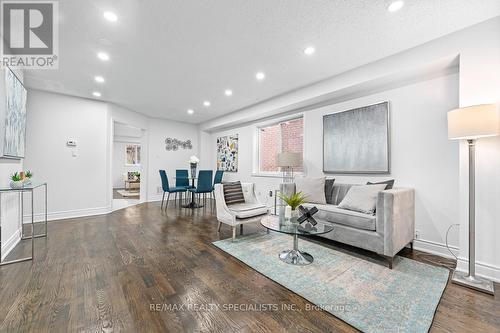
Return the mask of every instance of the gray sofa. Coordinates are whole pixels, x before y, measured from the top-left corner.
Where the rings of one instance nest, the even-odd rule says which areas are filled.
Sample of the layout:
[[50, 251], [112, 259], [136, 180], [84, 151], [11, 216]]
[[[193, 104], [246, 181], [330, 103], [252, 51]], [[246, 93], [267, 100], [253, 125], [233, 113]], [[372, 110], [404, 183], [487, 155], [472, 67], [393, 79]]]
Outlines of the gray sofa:
[[[394, 256], [409, 243], [413, 249], [413, 240], [415, 231], [415, 194], [414, 189], [406, 188], [398, 188], [381, 191], [378, 195], [375, 214], [371, 215], [343, 209], [337, 207], [349, 190], [354, 184], [342, 184], [334, 183], [332, 188], [326, 190], [332, 192], [326, 194], [327, 204], [306, 203], [305, 207], [317, 207], [319, 211], [314, 216], [331, 223], [335, 226], [333, 231], [321, 236], [326, 238], [374, 252], [387, 258], [391, 269]], [[295, 193], [295, 183], [281, 183], [280, 190], [283, 194], [288, 195]]]

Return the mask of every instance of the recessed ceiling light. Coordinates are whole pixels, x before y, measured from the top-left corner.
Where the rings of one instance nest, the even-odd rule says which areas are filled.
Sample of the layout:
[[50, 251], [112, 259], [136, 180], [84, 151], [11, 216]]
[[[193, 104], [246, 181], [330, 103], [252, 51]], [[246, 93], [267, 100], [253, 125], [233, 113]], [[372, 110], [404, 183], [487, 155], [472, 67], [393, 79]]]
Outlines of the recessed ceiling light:
[[192, 109], [188, 109], [187, 112], [188, 114], [192, 115], [194, 112], [194, 110]]
[[203, 104], [205, 107], [209, 107], [211, 105], [210, 101], [204, 101]]
[[233, 93], [232, 90], [228, 89], [226, 89], [224, 93], [225, 93], [226, 96], [232, 96]]
[[108, 11], [107, 11], [103, 13], [104, 18], [109, 21], [112, 22], [116, 22], [118, 20], [117, 16], [114, 12]]
[[265, 78], [265, 73], [261, 72], [257, 72], [259, 73], [256, 73], [256, 79], [259, 80], [264, 80]]
[[393, 2], [389, 5], [388, 10], [390, 12], [395, 12], [401, 9], [404, 5], [404, 1], [398, 0]]
[[107, 53], [103, 52], [98, 52], [97, 55], [98, 58], [103, 61], [107, 61], [111, 58], [110, 57]]
[[101, 76], [95, 76], [95, 78], [94, 78], [96, 82], [102, 83], [106, 80]]
[[311, 55], [315, 53], [315, 48], [311, 46], [310, 47], [306, 47], [304, 50], [304, 54], [309, 55]]
[[99, 92], [94, 92], [91, 94], [95, 97], [101, 97], [101, 93]]

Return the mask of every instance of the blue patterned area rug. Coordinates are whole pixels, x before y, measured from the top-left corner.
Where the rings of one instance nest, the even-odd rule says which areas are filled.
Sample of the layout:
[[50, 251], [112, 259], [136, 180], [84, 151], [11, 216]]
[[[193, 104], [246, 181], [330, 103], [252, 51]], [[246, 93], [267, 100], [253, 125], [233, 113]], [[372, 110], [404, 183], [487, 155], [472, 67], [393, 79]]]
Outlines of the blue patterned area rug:
[[278, 252], [293, 248], [293, 240], [292, 236], [270, 232], [270, 234], [261, 233], [240, 237], [233, 243], [230, 239], [213, 242], [213, 244], [269, 278], [358, 329], [365, 332], [428, 332], [437, 307], [448, 280], [449, 270], [397, 256], [392, 270], [367, 258], [350, 255], [303, 239], [299, 239], [299, 249], [314, 256], [314, 262], [307, 266], [295, 266], [282, 262], [278, 257]]

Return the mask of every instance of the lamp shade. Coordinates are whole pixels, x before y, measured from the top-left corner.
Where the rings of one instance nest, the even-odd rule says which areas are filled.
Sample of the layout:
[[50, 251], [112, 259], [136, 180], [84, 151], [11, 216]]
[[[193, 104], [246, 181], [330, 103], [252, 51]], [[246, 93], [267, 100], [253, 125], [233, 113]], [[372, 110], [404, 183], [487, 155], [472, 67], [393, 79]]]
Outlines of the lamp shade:
[[500, 134], [500, 119], [498, 106], [494, 104], [484, 104], [482, 105], [478, 105], [460, 108], [448, 112], [448, 135], [449, 139], [474, 139], [491, 136], [495, 136]]
[[279, 153], [278, 156], [278, 167], [296, 167], [301, 165], [302, 163], [302, 157], [300, 153], [285, 152], [283, 153]]

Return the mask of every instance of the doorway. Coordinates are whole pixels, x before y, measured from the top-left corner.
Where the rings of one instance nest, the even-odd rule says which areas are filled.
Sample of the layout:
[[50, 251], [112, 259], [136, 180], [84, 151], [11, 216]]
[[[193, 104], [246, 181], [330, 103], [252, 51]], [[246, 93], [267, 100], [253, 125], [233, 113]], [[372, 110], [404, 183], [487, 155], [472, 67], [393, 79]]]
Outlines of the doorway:
[[143, 136], [144, 132], [142, 129], [126, 124], [114, 122], [114, 126], [112, 146], [112, 169], [111, 173], [112, 179], [112, 190], [113, 194], [112, 201], [112, 209], [115, 210], [141, 203], [141, 187], [144, 186], [141, 182], [142, 166], [141, 162], [144, 158]]

